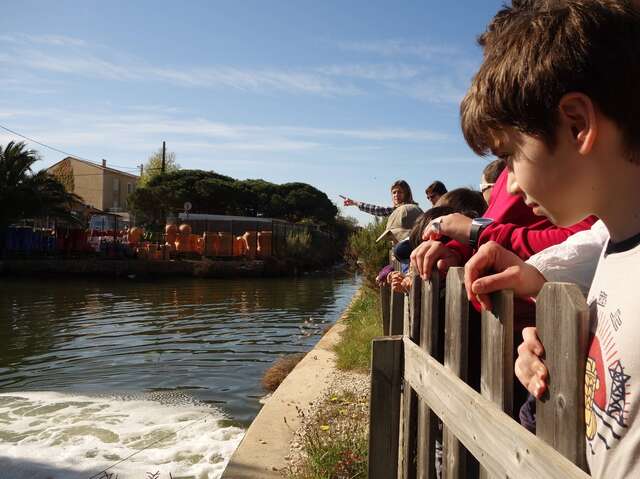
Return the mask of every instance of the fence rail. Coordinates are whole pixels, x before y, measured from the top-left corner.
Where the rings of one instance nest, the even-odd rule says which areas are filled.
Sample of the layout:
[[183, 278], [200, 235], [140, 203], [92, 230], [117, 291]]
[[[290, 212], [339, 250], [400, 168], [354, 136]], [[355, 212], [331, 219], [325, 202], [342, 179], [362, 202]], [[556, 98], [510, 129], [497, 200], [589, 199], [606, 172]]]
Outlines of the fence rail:
[[587, 346], [588, 316], [586, 303], [577, 286], [564, 283], [545, 284], [536, 304], [536, 324], [544, 344], [549, 375], [549, 390], [545, 399], [537, 402], [537, 438], [512, 418], [520, 404], [514, 404], [514, 319], [516, 307], [512, 292], [504, 291], [492, 295], [493, 311], [477, 315], [469, 303], [464, 288], [462, 268], [452, 268], [448, 273], [444, 292], [436, 275], [427, 283], [414, 277], [411, 294], [402, 296], [404, 316], [400, 332], [394, 315], [399, 302], [388, 289], [381, 288], [383, 316], [389, 336], [374, 340], [372, 350], [369, 462], [369, 478], [436, 478], [436, 446], [440, 421], [442, 425], [442, 478], [494, 477], [531, 478], [589, 478], [586, 472], [584, 422], [584, 368]]

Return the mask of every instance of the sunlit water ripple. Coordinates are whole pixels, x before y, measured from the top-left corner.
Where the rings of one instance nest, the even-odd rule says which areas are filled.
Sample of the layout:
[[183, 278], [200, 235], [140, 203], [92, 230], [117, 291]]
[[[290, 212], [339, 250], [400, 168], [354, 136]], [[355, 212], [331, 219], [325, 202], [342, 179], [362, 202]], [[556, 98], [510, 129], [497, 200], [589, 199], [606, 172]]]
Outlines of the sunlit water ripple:
[[358, 286], [358, 278], [319, 276], [294, 279], [236, 280], [180, 280], [148, 282], [124, 281], [66, 281], [0, 280], [0, 392], [0, 478], [84, 478], [125, 457], [167, 434], [167, 438], [116, 467], [120, 479], [145, 477], [147, 472], [202, 478], [218, 477], [247, 425], [259, 410], [260, 376], [282, 354], [307, 351], [347, 305]]

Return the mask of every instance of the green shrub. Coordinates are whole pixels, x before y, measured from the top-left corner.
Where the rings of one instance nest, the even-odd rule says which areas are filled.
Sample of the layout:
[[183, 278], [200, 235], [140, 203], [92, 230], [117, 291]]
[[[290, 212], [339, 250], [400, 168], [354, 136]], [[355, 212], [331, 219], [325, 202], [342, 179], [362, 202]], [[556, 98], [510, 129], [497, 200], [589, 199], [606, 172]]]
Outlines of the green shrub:
[[289, 232], [288, 232], [285, 239], [287, 256], [296, 259], [303, 259], [309, 255], [312, 244], [312, 237], [309, 231], [300, 231], [294, 230]]
[[389, 241], [381, 241], [376, 244], [376, 239], [383, 233], [386, 227], [386, 220], [381, 221], [377, 220], [352, 234], [349, 240], [349, 256], [356, 262], [363, 273], [365, 285], [371, 287], [375, 287], [375, 278], [381, 268], [388, 264], [389, 260]]
[[368, 372], [370, 367], [371, 349], [372, 339], [383, 335], [382, 324], [378, 290], [365, 288], [361, 296], [355, 300], [344, 320], [346, 327], [342, 334], [339, 342], [334, 349], [337, 355], [336, 364], [339, 369]]

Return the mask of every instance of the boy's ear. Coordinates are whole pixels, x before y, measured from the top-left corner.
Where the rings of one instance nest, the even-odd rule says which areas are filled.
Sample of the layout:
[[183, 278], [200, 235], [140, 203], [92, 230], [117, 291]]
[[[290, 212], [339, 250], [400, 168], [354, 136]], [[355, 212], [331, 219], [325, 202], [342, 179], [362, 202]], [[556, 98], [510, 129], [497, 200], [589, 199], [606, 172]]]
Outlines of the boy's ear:
[[580, 154], [588, 154], [592, 149], [598, 133], [596, 114], [594, 105], [590, 98], [586, 95], [581, 93], [568, 93], [561, 98], [559, 104], [560, 128], [569, 133], [571, 137], [571, 141], [574, 143]]

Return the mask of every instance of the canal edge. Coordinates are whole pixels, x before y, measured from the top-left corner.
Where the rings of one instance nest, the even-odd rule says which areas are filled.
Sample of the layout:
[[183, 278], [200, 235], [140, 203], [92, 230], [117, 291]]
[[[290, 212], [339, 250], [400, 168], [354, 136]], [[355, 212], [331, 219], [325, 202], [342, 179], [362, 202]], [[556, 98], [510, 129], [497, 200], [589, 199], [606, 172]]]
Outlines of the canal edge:
[[336, 355], [332, 348], [338, 343], [345, 328], [344, 320], [353, 306], [354, 302], [361, 296], [363, 291], [361, 286], [353, 296], [349, 304], [336, 322], [287, 376], [262, 408], [247, 430], [241, 442], [233, 454], [220, 479], [282, 479], [282, 472], [288, 465], [287, 458], [290, 453], [290, 446], [296, 432], [301, 424], [299, 409], [305, 410], [310, 403], [320, 398], [327, 390], [330, 384], [329, 380], [336, 369], [335, 362]]

